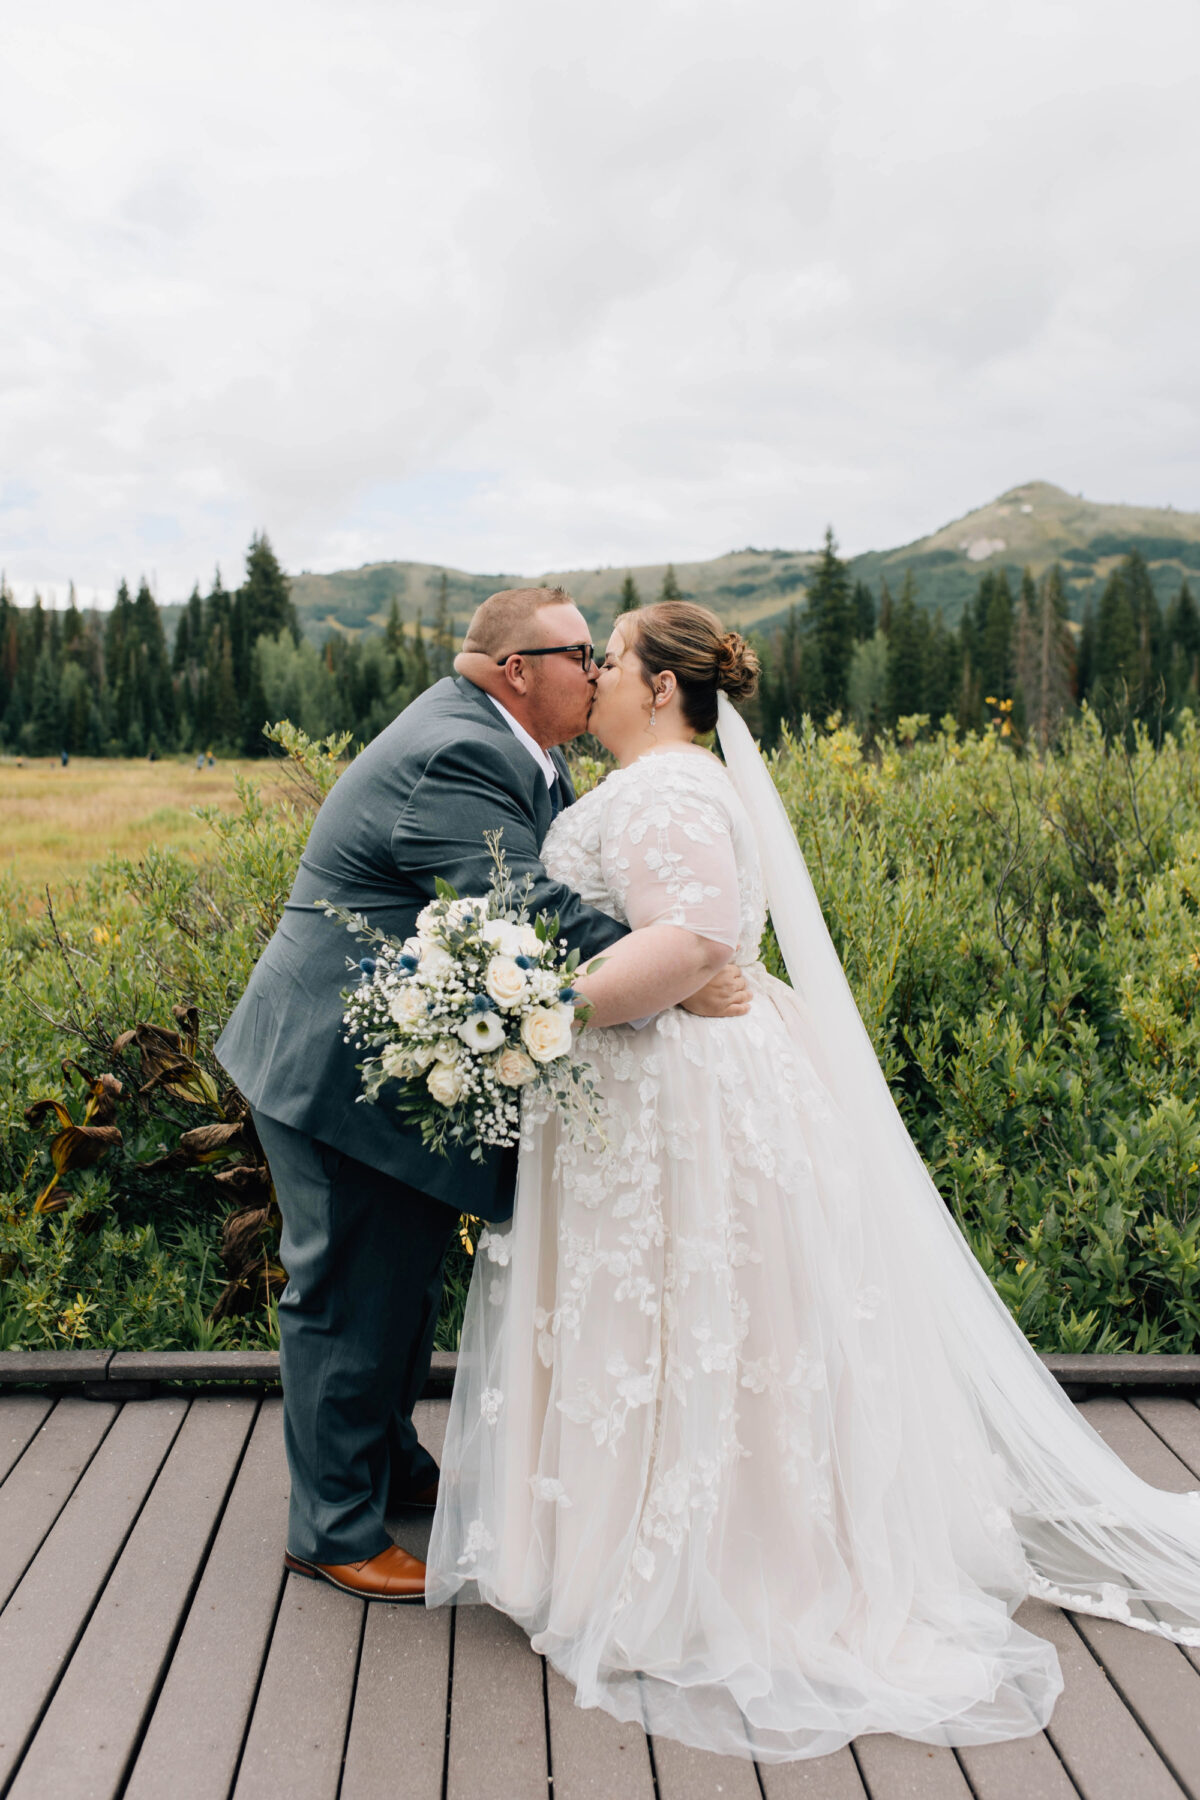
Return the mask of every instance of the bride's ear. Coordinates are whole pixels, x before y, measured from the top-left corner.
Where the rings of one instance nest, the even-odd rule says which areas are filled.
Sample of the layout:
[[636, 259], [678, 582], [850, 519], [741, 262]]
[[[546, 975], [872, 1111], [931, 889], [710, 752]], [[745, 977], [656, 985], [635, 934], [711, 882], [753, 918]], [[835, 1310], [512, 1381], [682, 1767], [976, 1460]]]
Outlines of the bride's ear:
[[656, 676], [652, 684], [653, 693], [656, 704], [661, 705], [667, 703], [676, 692], [677, 684], [674, 674], [669, 671], [663, 671]]

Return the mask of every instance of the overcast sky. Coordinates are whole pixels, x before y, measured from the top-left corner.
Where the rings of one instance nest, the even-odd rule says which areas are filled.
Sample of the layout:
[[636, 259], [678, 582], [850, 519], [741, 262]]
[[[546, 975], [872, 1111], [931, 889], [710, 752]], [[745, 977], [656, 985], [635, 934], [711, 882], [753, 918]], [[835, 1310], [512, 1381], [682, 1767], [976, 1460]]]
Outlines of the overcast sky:
[[702, 557], [744, 545], [812, 546], [831, 520], [848, 551], [908, 542], [1020, 481], [1041, 477], [1092, 497], [1200, 508], [1200, 119], [1200, 5], [1191, 0], [644, 0], [483, 0], [212, 0], [187, 8], [157, 0], [44, 0], [3, 9], [0, 216], [0, 564], [25, 598], [34, 583], [102, 592], [145, 571], [168, 601], [220, 568], [235, 581], [251, 531], [263, 527], [292, 571], [409, 557], [489, 572]]

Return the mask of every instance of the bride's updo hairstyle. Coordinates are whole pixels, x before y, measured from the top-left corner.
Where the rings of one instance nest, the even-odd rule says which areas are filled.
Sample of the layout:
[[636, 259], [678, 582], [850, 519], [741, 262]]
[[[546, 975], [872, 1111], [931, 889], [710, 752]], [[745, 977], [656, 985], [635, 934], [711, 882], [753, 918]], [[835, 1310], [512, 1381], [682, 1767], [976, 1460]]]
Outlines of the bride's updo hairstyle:
[[685, 601], [661, 601], [620, 616], [650, 686], [657, 675], [670, 671], [677, 679], [683, 715], [690, 727], [700, 735], [713, 731], [717, 723], [717, 692], [724, 691], [734, 702], [749, 699], [757, 690], [760, 662], [754, 650], [739, 633], [725, 630], [716, 615], [704, 607]]

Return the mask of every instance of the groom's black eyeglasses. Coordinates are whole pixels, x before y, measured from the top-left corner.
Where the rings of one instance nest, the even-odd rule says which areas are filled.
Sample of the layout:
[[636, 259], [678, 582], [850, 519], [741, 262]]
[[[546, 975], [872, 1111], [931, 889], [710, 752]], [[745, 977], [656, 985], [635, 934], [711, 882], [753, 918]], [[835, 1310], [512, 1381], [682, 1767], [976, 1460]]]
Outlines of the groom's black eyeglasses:
[[504, 657], [496, 659], [497, 666], [504, 666], [511, 656], [518, 655], [527, 657], [544, 656], [555, 654], [568, 654], [578, 658], [581, 668], [585, 674], [595, 665], [595, 657], [594, 646], [589, 642], [568, 645], [516, 650], [507, 653]]

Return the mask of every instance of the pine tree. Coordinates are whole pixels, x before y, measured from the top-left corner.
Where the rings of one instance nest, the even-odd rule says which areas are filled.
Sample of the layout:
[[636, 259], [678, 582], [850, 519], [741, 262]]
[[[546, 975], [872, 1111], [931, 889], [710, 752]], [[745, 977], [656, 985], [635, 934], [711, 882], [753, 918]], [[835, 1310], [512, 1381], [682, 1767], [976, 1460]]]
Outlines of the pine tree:
[[396, 597], [393, 595], [386, 624], [384, 630], [384, 642], [390, 654], [397, 657], [403, 653], [403, 625]]
[[983, 576], [978, 602], [979, 672], [985, 699], [990, 695], [997, 699], [1012, 698], [1015, 685], [1014, 605], [1006, 570]]
[[918, 618], [912, 572], [908, 569], [900, 598], [894, 607], [888, 641], [886, 708], [888, 722], [894, 725], [900, 717], [924, 711], [923, 652], [922, 633]]
[[851, 606], [854, 623], [854, 634], [857, 642], [865, 642], [873, 637], [876, 627], [876, 607], [873, 593], [864, 580], [855, 580], [851, 597]]
[[238, 593], [243, 603], [247, 652], [259, 635], [277, 637], [280, 631], [287, 630], [297, 644], [301, 638], [299, 623], [290, 595], [290, 585], [264, 532], [252, 537], [246, 560], [246, 577]]
[[[618, 608], [620, 614], [640, 609], [642, 603], [640, 594], [631, 572], [627, 570], [620, 592]], [[674, 581], [674, 571], [670, 568], [669, 573]], [[663, 596], [677, 598], [678, 594], [671, 596]]]
[[414, 698], [427, 689], [430, 685], [430, 668], [423, 630], [423, 621], [419, 612], [415, 621], [412, 653], [409, 661], [410, 679], [410, 698]]
[[1039, 588], [1034, 586], [1031, 575], [1022, 585], [1017, 651], [1020, 687], [1025, 703], [1025, 728], [1043, 750], [1051, 743], [1072, 696], [1074, 672], [1074, 644], [1067, 620], [1067, 600], [1060, 567], [1054, 564], [1043, 577]]
[[1171, 699], [1176, 705], [1188, 697], [1193, 705], [1200, 694], [1200, 614], [1185, 578], [1178, 592], [1171, 601], [1166, 616], [1164, 636], [1170, 676]]
[[1111, 702], [1128, 691], [1136, 706], [1139, 665], [1139, 633], [1124, 563], [1112, 571], [1102, 592], [1095, 623], [1095, 637], [1091, 673], [1091, 685], [1097, 703]]
[[886, 577], [881, 577], [878, 623], [878, 629], [886, 635], [890, 631], [893, 611], [893, 599]]
[[659, 597], [661, 601], [676, 601], [681, 600], [685, 597], [679, 586], [673, 564], [668, 564], [663, 579]]
[[847, 565], [838, 557], [833, 529], [829, 527], [826, 532], [823, 551], [808, 585], [808, 635], [813, 648], [813, 685], [812, 704], [817, 717], [823, 721], [831, 712], [845, 710], [849, 667], [854, 645], [853, 616], [850, 603], [850, 587]]
[[454, 656], [454, 641], [450, 609], [447, 574], [443, 570], [440, 580], [429, 654], [429, 677], [432, 682], [451, 674]]

